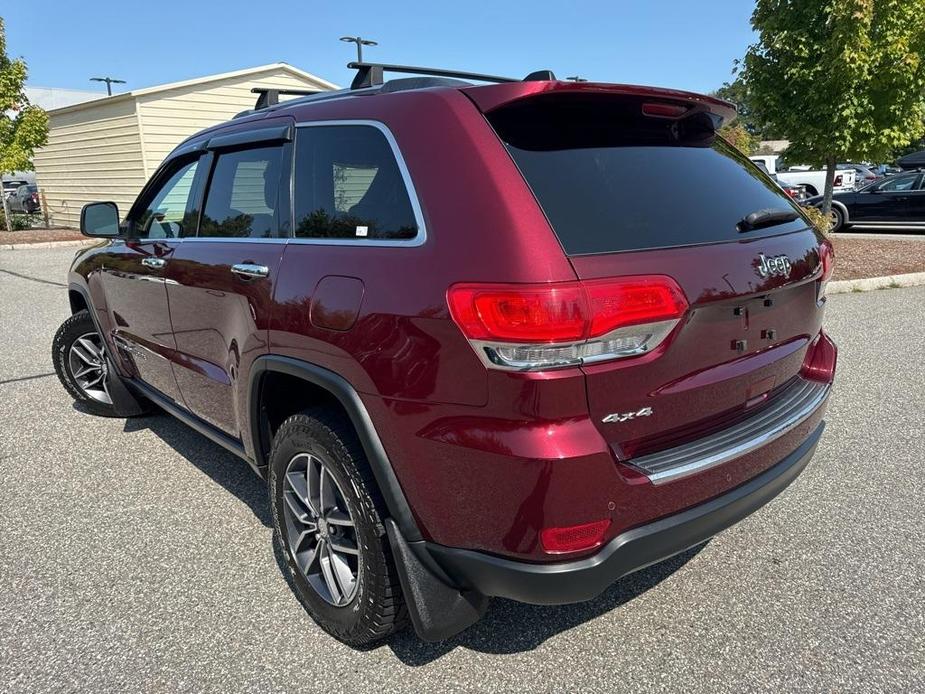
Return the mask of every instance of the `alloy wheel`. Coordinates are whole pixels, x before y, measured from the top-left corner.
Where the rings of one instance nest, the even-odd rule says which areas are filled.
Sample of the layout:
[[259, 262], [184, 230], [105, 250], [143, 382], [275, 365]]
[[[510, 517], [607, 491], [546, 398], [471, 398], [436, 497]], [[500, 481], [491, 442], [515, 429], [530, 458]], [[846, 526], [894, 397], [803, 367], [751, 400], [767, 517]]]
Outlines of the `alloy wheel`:
[[286, 470], [283, 496], [286, 502], [284, 512], [287, 529], [287, 542], [289, 551], [299, 569], [320, 597], [334, 606], [342, 607], [350, 603], [356, 594], [359, 583], [360, 562], [358, 540], [354, 520], [346, 503], [343, 492], [333, 475], [318, 457], [307, 453], [299, 453], [290, 460]]
[[112, 404], [112, 400], [108, 390], [107, 380], [108, 372], [102, 341], [99, 335], [95, 332], [89, 332], [80, 336], [72, 343], [68, 353], [68, 364], [71, 375], [78, 387], [90, 398], [104, 404]]

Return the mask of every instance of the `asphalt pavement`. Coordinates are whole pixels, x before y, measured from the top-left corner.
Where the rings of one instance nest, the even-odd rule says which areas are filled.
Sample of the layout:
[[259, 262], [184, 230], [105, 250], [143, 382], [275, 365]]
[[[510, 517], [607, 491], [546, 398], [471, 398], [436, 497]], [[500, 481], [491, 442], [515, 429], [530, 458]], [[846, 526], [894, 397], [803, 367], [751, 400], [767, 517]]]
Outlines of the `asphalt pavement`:
[[94, 417], [75, 409], [53, 374], [49, 348], [54, 330], [69, 314], [64, 281], [74, 248], [0, 252], [0, 692], [126, 691], [405, 691], [822, 692], [925, 692], [925, 286], [832, 296], [827, 311], [827, 327], [840, 346], [839, 374], [824, 436], [814, 461], [788, 491], [760, 511], [701, 547], [621, 581], [593, 602], [567, 607], [535, 607], [494, 599], [483, 621], [443, 645], [422, 643], [409, 631], [370, 651], [350, 650], [317, 628], [290, 592], [272, 548], [265, 488], [245, 464], [166, 415], [125, 420]]

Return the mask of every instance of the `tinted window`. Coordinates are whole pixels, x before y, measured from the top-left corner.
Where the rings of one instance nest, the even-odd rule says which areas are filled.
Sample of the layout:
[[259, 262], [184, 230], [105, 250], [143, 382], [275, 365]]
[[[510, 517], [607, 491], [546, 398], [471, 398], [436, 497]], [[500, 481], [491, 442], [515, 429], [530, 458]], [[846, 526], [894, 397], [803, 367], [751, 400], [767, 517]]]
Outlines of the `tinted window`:
[[196, 213], [190, 209], [190, 196], [196, 171], [198, 167], [198, 160], [181, 166], [172, 173], [164, 184], [158, 188], [135, 223], [135, 235], [140, 238], [176, 238], [194, 233], [196, 224]]
[[416, 237], [418, 229], [408, 192], [392, 150], [383, 133], [371, 126], [319, 126], [298, 129], [296, 145], [295, 184], [295, 236], [309, 238], [373, 239], [409, 239]]
[[[532, 189], [566, 252], [573, 255], [668, 247], [742, 239], [736, 224], [750, 213], [767, 208], [795, 208], [784, 192], [743, 155], [716, 136], [712, 119], [704, 113], [679, 120], [645, 117], [640, 101], [593, 98], [568, 98], [544, 99], [540, 97], [490, 115], [490, 120]], [[805, 228], [806, 222], [800, 220], [747, 233], [749, 238]]]
[[887, 192], [893, 192], [914, 190], [918, 175], [911, 175], [907, 176], [898, 176], [879, 184], [878, 189]]
[[210, 181], [198, 236], [207, 237], [250, 237], [257, 238], [279, 236], [278, 195], [282, 156], [281, 146], [250, 149], [218, 154]]

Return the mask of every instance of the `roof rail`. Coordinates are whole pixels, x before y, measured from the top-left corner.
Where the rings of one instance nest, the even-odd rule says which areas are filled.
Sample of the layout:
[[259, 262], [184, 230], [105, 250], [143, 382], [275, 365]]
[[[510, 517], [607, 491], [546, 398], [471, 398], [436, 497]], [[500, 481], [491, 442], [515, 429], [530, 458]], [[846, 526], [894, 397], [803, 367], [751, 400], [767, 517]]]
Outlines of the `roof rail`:
[[[522, 81], [515, 78], [445, 69], [391, 64], [359, 62], [351, 62], [346, 66], [350, 69], [356, 69], [357, 73], [351, 85], [351, 89], [362, 89], [383, 85], [383, 72], [389, 72], [477, 80], [485, 82], [508, 83]], [[541, 70], [529, 74], [523, 81], [556, 80], [555, 75], [550, 70]]]
[[323, 90], [291, 89], [268, 88], [260, 87], [253, 87], [251, 92], [259, 95], [255, 105], [254, 110], [259, 110], [279, 104], [279, 95], [311, 95], [320, 93]]

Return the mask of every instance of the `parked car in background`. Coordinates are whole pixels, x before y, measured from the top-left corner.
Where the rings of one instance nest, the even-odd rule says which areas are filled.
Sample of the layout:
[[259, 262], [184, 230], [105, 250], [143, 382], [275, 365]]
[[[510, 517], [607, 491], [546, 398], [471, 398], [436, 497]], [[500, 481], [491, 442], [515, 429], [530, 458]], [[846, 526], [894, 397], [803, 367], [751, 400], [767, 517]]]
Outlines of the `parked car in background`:
[[29, 183], [27, 180], [19, 179], [4, 179], [2, 182], [2, 189], [4, 198], [9, 199], [16, 191], [20, 187]]
[[[833, 194], [830, 216], [833, 231], [843, 230], [851, 227], [868, 228], [912, 227], [925, 228], [925, 173], [919, 171], [899, 174], [881, 179], [858, 190]], [[820, 195], [806, 200], [803, 204], [821, 207], [824, 198]]]
[[858, 189], [878, 180], [881, 176], [866, 165], [853, 163], [837, 164], [837, 170], [854, 170], [856, 173], [855, 187]]
[[801, 203], [807, 196], [805, 189], [801, 186], [795, 185], [781, 181], [776, 173], [771, 173], [768, 168], [764, 160], [758, 159], [752, 159], [756, 166], [769, 176], [786, 193], [792, 198]]
[[[802, 167], [792, 167], [786, 171], [778, 171], [777, 176], [782, 182], [802, 186], [810, 197], [824, 192], [827, 172], [823, 170], [802, 169]], [[853, 169], [843, 169], [836, 171], [833, 183], [833, 191], [854, 191], [857, 175]]]
[[11, 195], [8, 199], [9, 205], [11, 212], [17, 212], [31, 214], [39, 211], [41, 206], [37, 186], [32, 184], [22, 184]]
[[[833, 249], [790, 199], [715, 131], [736, 107], [713, 97], [666, 89], [558, 80], [547, 70], [516, 80], [477, 75], [478, 87], [439, 69], [413, 79], [382, 80], [383, 71], [419, 73], [421, 68], [361, 64], [352, 88], [266, 105], [190, 137], [167, 156], [123, 219], [111, 201], [86, 205], [81, 212], [81, 231], [103, 241], [77, 254], [67, 277], [71, 314], [53, 338], [52, 357], [63, 388], [87, 410], [110, 416], [139, 415], [151, 402], [245, 460], [267, 481], [274, 541], [293, 588], [319, 626], [357, 647], [381, 640], [410, 620], [423, 639], [444, 640], [478, 620], [492, 595], [542, 605], [593, 600], [620, 577], [693, 547], [745, 517], [785, 489], [808, 464], [821, 437], [838, 351], [822, 328]], [[234, 573], [228, 553], [208, 550], [199, 559]]]
[[899, 158], [895, 164], [903, 170], [916, 170], [922, 167], [925, 167], [925, 150], [919, 150], [921, 151], [914, 152]]
[[[780, 162], [780, 155], [752, 155], [748, 158], [757, 164], [763, 164], [769, 174], [776, 175], [776, 179], [779, 183], [803, 188], [807, 196], [813, 196], [825, 191], [826, 170], [814, 170], [808, 166], [794, 165], [785, 170], [777, 167]], [[836, 172], [833, 189], [837, 191], [846, 191], [854, 189], [857, 176], [853, 169], [843, 169]]]

